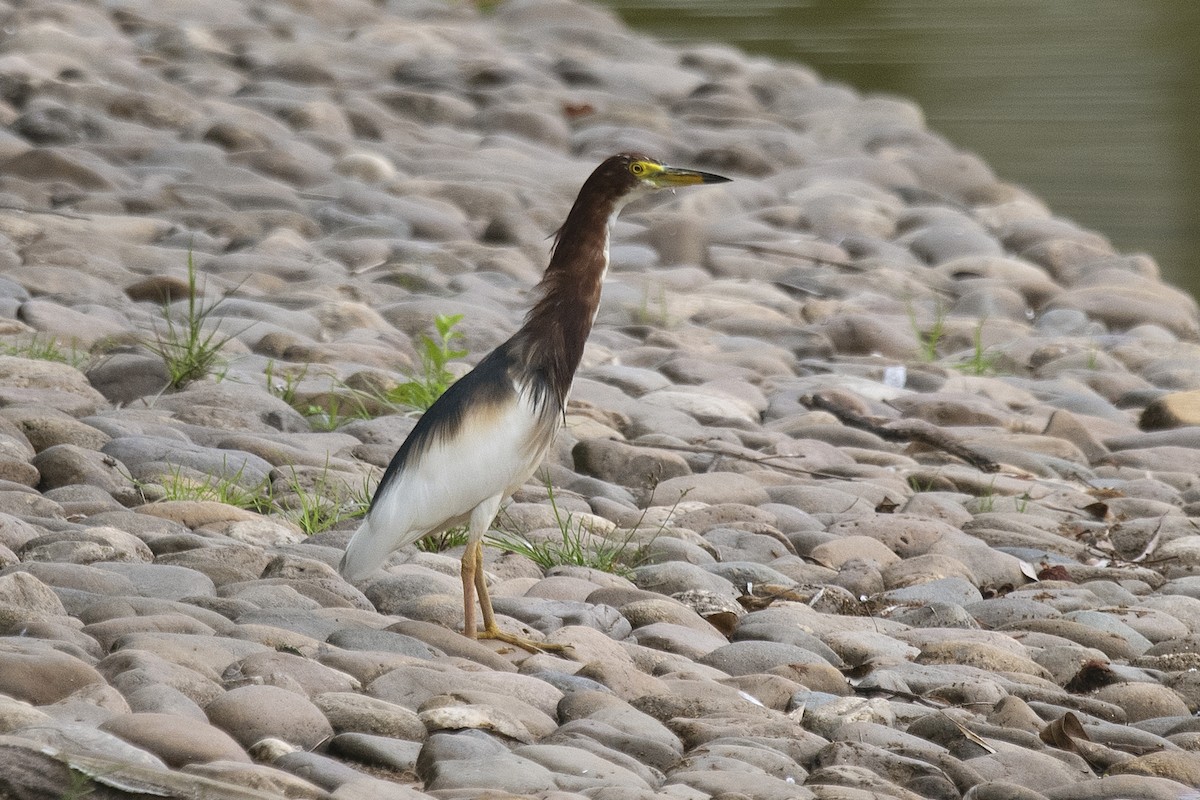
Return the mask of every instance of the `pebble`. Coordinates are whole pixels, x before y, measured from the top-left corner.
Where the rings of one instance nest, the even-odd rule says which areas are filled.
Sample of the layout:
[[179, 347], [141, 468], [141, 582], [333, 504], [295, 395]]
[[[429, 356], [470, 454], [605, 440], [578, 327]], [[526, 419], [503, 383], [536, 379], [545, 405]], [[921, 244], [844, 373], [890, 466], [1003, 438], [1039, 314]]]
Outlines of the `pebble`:
[[117, 736], [158, 756], [169, 766], [180, 767], [196, 763], [231, 760], [249, 762], [249, 757], [238, 743], [226, 733], [200, 721], [193, 720], [185, 726], [180, 725], [178, 717], [168, 713], [132, 713], [111, 718], [100, 725], [98, 729]]
[[[1, 760], [26, 769], [13, 795], [66, 796], [79, 789], [60, 757], [107, 759], [228, 796], [340, 797], [751, 798], [1043, 800], [1185, 797], [1199, 786], [1192, 715], [1199, 705], [1200, 549], [1191, 520], [1200, 502], [1198, 305], [1161, 281], [1150, 257], [1120, 254], [926, 129], [919, 107], [827, 84], [806, 68], [747, 58], [730, 47], [661, 44], [630, 33], [611, 12], [562, 0], [530, 0], [493, 10], [337, 2], [259, 13], [240, 0], [182, 8], [133, 0], [118, 12], [68, 3], [8, 21], [11, 124], [1, 147], [9, 208], [0, 219], [0, 693]], [[462, 636], [458, 553], [401, 549], [378, 579], [354, 588], [335, 569], [356, 519], [346, 515], [310, 536], [306, 508], [354, 512], [417, 420], [369, 395], [418, 375], [436, 314], [461, 314], [455, 376], [516, 329], [572, 197], [596, 160], [629, 147], [734, 178], [728, 185], [632, 203], [614, 227], [605, 292], [561, 432], [541, 474], [519, 490], [499, 522], [556, 545], [564, 514], [597, 541], [626, 543], [616, 574], [487, 550], [486, 571], [502, 626], [566, 648], [540, 653]], [[156, 348], [168, 302], [176, 324], [186, 316], [190, 263], [219, 353], [211, 374], [175, 391]], [[33, 358], [33, 338], [56, 342], [68, 361]], [[192, 487], [226, 487], [231, 504]], [[977, 334], [987, 363], [971, 363]]]
[[229, 733], [244, 747], [249, 747], [262, 739], [270, 737], [282, 739], [298, 747], [312, 748], [332, 734], [332, 728], [320, 710], [302, 695], [277, 686], [263, 685], [247, 685], [236, 687], [224, 692], [203, 707], [212, 724]]

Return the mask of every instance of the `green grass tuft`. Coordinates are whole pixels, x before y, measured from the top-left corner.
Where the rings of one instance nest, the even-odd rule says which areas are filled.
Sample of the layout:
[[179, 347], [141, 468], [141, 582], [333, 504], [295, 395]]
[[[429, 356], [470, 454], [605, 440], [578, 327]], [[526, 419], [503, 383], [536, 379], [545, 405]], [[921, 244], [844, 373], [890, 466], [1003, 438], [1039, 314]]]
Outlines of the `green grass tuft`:
[[973, 348], [972, 355], [954, 366], [954, 368], [966, 374], [980, 376], [995, 374], [995, 367], [996, 357], [987, 353], [983, 343], [983, 328], [986, 320], [980, 320], [973, 333]]
[[[632, 569], [641, 563], [647, 543], [639, 543], [641, 524], [647, 512], [643, 511], [637, 522], [622, 534], [618, 529], [606, 534], [596, 532], [585, 520], [576, 519], [570, 511], [564, 513], [557, 504], [552, 483], [546, 482], [548, 497], [560, 538], [533, 542], [524, 533], [508, 530], [490, 534], [485, 538], [485, 542], [502, 550], [524, 556], [545, 569], [563, 565], [582, 566], [627, 577], [632, 574]], [[661, 534], [682, 496], [650, 537], [650, 542]]]
[[443, 394], [456, 377], [446, 367], [450, 361], [467, 357], [468, 351], [459, 344], [463, 337], [462, 333], [454, 329], [463, 318], [463, 314], [439, 315], [435, 319], [436, 338], [422, 335], [420, 353], [421, 371], [409, 380], [386, 392], [384, 399], [390, 404], [425, 411]]
[[79, 352], [73, 344], [68, 349], [64, 350], [61, 344], [52, 336], [43, 337], [39, 334], [35, 334], [28, 339], [20, 339], [16, 341], [0, 343], [0, 354], [31, 359], [62, 363], [78, 368], [88, 361], [88, 354]]
[[287, 482], [286, 508], [282, 496], [275, 504], [277, 512], [294, 523], [308, 536], [332, 529], [348, 519], [362, 518], [370, 507], [371, 493], [370, 481], [366, 477], [358, 487], [347, 487], [332, 479], [327, 464], [323, 471], [308, 482], [293, 468]]
[[370, 480], [364, 477], [360, 486], [349, 487], [331, 477], [327, 465], [319, 474], [306, 480], [294, 467], [279, 489], [267, 478], [251, 489], [241, 484], [242, 469], [232, 474], [212, 475], [174, 465], [160, 481], [163, 500], [196, 500], [215, 501], [268, 516], [279, 516], [296, 524], [307, 536], [331, 529], [346, 520], [363, 517], [370, 506], [372, 488]]
[[251, 490], [239, 483], [244, 471], [244, 465], [232, 474], [213, 475], [186, 468], [179, 465], [171, 465], [169, 472], [160, 479], [164, 500], [198, 500], [213, 501], [260, 513], [268, 513], [272, 508], [270, 484], [266, 478]]
[[922, 360], [931, 363], [939, 359], [938, 346], [945, 334], [946, 312], [942, 304], [938, 302], [935, 308], [933, 320], [928, 329], [923, 329], [917, 318], [916, 310], [910, 301], [907, 307], [907, 313], [910, 325], [920, 347]]
[[416, 546], [419, 551], [429, 553], [440, 553], [467, 544], [469, 537], [468, 529], [463, 525], [423, 537], [416, 542]]
[[168, 371], [168, 389], [176, 390], [213, 373], [218, 364], [221, 350], [234, 336], [219, 334], [219, 325], [205, 333], [205, 324], [220, 305], [220, 300], [210, 305], [205, 304], [199, 296], [196, 271], [193, 255], [190, 250], [187, 259], [187, 286], [186, 311], [182, 321], [176, 321], [169, 300], [163, 302], [161, 311], [164, 327], [155, 329], [154, 338], [143, 342], [146, 347], [161, 358]]
[[380, 414], [425, 411], [442, 395], [455, 379], [455, 375], [446, 367], [450, 362], [467, 356], [468, 351], [459, 344], [464, 335], [455, 329], [464, 315], [438, 315], [435, 319], [435, 336], [424, 335], [421, 339], [420, 372], [390, 389], [352, 387], [335, 378], [332, 390], [318, 395], [302, 396], [299, 387], [308, 374], [309, 364], [299, 368], [282, 368], [273, 361], [268, 362], [265, 372], [267, 390], [303, 415], [315, 431], [334, 431], [351, 420], [372, 418]]

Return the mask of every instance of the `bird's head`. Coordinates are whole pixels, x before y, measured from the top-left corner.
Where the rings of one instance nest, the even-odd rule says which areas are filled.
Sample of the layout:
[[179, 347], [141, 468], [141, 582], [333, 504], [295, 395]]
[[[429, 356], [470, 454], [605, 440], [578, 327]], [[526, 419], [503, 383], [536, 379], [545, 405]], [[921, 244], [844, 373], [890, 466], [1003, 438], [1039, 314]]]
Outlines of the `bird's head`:
[[635, 182], [653, 189], [671, 188], [709, 183], [718, 183], [729, 182], [728, 178], [711, 173], [669, 166], [651, 158], [636, 154], [622, 154], [614, 157], [621, 162]]
[[609, 157], [592, 173], [580, 193], [580, 197], [593, 196], [611, 199], [618, 209], [626, 202], [650, 191], [696, 185], [728, 182], [730, 179], [711, 173], [669, 166], [657, 160], [638, 153], [623, 153]]

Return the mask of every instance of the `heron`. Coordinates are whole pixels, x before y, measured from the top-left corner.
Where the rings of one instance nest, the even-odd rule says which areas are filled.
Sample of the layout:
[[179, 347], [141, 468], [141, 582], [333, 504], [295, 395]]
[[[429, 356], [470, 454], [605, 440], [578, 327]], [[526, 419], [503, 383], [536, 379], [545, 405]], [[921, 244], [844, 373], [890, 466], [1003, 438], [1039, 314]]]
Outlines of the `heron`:
[[[610, 230], [624, 204], [654, 190], [725, 182], [730, 179], [708, 172], [672, 167], [640, 153], [622, 153], [605, 159], [585, 181], [552, 246], [550, 262], [535, 290], [536, 299], [519, 329], [446, 390], [419, 419], [386, 468], [361, 525], [350, 539], [340, 565], [341, 574], [356, 583], [380, 567], [389, 554], [430, 534], [465, 525], [469, 534], [461, 563], [465, 636], [505, 642], [534, 652], [551, 647], [502, 631], [496, 622], [483, 569], [483, 540], [503, 502], [530, 479], [544, 458], [565, 415], [568, 395], [600, 303], [602, 284], [608, 268]], [[484, 627], [478, 631], [474, 612], [477, 595]]]

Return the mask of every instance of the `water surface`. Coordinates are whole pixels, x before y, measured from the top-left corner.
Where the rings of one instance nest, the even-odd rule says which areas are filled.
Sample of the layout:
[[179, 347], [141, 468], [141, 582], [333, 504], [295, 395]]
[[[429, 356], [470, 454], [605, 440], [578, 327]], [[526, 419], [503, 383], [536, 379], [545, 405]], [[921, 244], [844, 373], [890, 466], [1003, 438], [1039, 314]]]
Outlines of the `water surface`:
[[828, 79], [846, 83], [861, 91], [905, 95], [921, 105], [930, 126], [964, 149], [978, 153], [1003, 179], [1021, 184], [1046, 201], [1055, 213], [1106, 235], [1122, 251], [1151, 253], [1168, 280], [1200, 296], [1200, 225], [1196, 211], [1200, 197], [1200, 1], [1183, 0], [781, 0], [610, 0], [609, 4], [631, 25], [669, 41], [720, 41], [749, 51], [808, 64]]

